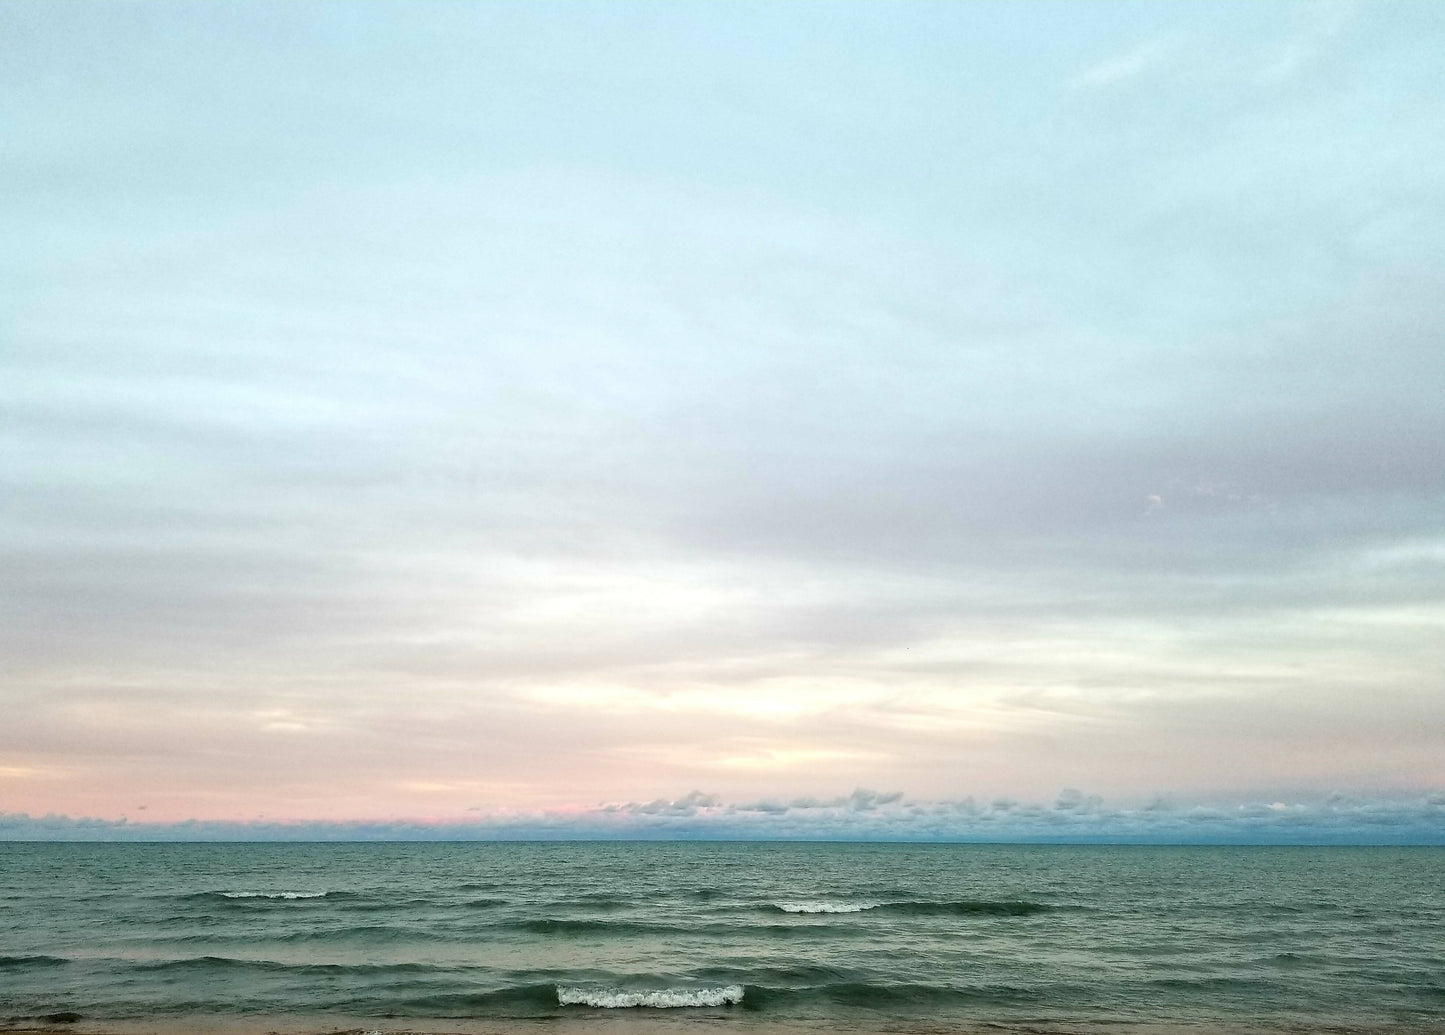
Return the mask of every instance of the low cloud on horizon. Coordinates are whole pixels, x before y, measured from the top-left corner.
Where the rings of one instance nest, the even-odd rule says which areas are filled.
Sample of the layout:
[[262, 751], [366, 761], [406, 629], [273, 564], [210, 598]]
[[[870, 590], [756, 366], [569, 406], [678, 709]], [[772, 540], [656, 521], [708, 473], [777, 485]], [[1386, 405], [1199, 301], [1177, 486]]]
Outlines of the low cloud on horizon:
[[726, 802], [715, 795], [693, 792], [679, 799], [605, 804], [570, 809], [482, 814], [466, 821], [224, 822], [191, 819], [173, 823], [0, 813], [0, 841], [244, 841], [695, 840], [811, 840], [990, 843], [1116, 843], [1386, 845], [1445, 845], [1445, 794], [1395, 799], [1371, 799], [1335, 794], [1318, 801], [1179, 805], [1163, 797], [1137, 808], [1113, 807], [1098, 797], [1067, 788], [1049, 803], [992, 800], [915, 801], [898, 792], [882, 793], [861, 789], [837, 798]]

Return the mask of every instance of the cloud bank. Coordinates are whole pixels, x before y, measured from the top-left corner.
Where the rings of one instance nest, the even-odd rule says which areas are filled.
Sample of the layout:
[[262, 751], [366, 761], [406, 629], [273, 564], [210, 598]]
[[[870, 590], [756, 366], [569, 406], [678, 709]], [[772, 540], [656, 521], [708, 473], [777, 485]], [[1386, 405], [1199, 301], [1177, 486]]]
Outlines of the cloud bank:
[[284, 841], [649, 840], [796, 840], [1030, 843], [1331, 844], [1400, 844], [1445, 845], [1445, 794], [1390, 801], [1337, 795], [1310, 802], [1177, 805], [1162, 797], [1135, 809], [1109, 806], [1099, 797], [1067, 788], [1051, 803], [992, 800], [917, 801], [898, 792], [882, 793], [860, 789], [847, 796], [824, 800], [809, 798], [732, 803], [697, 791], [675, 800], [603, 804], [571, 809], [483, 814], [463, 822], [440, 821], [239, 823], [191, 820], [174, 824], [0, 813], [0, 840], [113, 841]]

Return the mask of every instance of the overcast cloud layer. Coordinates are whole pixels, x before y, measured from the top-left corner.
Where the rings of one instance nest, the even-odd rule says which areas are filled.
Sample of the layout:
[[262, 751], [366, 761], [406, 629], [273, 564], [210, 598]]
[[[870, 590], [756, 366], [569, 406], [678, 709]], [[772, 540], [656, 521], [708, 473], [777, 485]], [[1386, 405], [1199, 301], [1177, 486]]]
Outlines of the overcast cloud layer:
[[[315, 830], [745, 836], [1254, 838], [1432, 840], [1445, 787], [1445, 403], [1445, 10], [1435, 4], [1297, 5], [0, 5], [0, 779], [0, 837], [151, 830], [188, 819], [264, 837], [269, 824], [324, 820]], [[690, 802], [691, 814], [613, 819], [597, 802]], [[828, 805], [859, 785], [900, 789], [869, 809]]]

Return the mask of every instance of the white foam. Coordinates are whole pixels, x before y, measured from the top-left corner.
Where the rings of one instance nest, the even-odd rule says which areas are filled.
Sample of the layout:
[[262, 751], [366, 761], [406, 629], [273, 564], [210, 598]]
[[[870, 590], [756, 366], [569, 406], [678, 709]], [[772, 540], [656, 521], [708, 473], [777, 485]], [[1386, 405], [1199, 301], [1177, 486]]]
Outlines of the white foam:
[[740, 1003], [744, 994], [743, 986], [735, 984], [717, 988], [683, 989], [669, 989], [635, 992], [612, 990], [596, 990], [559, 986], [557, 992], [559, 1005], [583, 1005], [605, 1009], [645, 1007], [653, 1008], [712, 1007]]
[[292, 891], [276, 892], [263, 892], [242, 891], [238, 892], [219, 892], [224, 898], [252, 898], [285, 899], [292, 900], [325, 897], [328, 892], [296, 892]]
[[776, 908], [788, 913], [852, 913], [875, 908], [881, 903], [871, 902], [854, 902], [799, 901], [776, 903]]

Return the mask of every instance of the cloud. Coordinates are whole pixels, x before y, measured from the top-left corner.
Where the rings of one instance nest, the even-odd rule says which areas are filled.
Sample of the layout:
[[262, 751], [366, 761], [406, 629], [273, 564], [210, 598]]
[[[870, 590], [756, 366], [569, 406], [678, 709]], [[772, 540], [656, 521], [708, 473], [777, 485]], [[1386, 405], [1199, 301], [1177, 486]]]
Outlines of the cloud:
[[1141, 807], [1110, 807], [1102, 797], [1066, 788], [1052, 804], [1003, 800], [981, 803], [973, 799], [915, 800], [896, 792], [883, 794], [862, 789], [831, 800], [727, 802], [717, 796], [694, 791], [678, 799], [618, 803], [531, 812], [503, 811], [460, 822], [413, 821], [244, 823], [192, 820], [168, 824], [0, 813], [0, 839], [113, 841], [174, 840], [317, 840], [668, 839], [787, 839], [883, 841], [1310, 844], [1445, 844], [1445, 794], [1386, 799], [1335, 794], [1315, 800], [1180, 805], [1157, 799]]
[[[841, 8], [826, 23], [782, 4], [719, 44], [713, 14], [682, 7], [655, 23], [622, 6], [565, 25], [531, 9], [432, 8], [403, 32], [364, 6], [312, 23], [299, 7], [135, 18], [128, 8], [0, 5], [12, 142], [0, 203], [11, 246], [0, 255], [8, 338], [0, 360], [0, 801], [15, 812], [184, 819], [530, 816], [545, 832], [559, 803], [606, 799], [614, 823], [713, 823], [725, 800], [739, 829], [930, 829], [924, 817], [968, 788], [983, 803], [942, 813], [1067, 830], [1098, 809], [1055, 788], [1082, 784], [1113, 798], [1290, 802], [1346, 785], [1379, 796], [1420, 794], [1445, 782], [1445, 600], [1442, 596], [1445, 284], [1445, 130], [1439, 123], [1436, 7], [1297, 7], [1092, 6], [1065, 25], [1048, 8], [916, 5]], [[908, 789], [904, 800], [834, 797], [853, 784]], [[694, 784], [716, 789], [717, 801], [660, 796]]]

